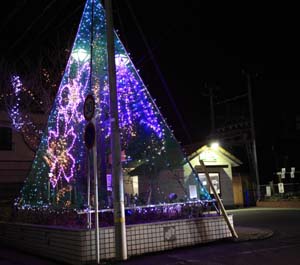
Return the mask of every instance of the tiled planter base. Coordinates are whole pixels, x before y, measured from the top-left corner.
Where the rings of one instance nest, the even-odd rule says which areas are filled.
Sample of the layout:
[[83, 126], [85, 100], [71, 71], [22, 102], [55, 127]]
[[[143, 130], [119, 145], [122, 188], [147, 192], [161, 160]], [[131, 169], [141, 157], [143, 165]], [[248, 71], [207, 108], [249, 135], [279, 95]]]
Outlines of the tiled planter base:
[[[95, 249], [94, 230], [75, 230], [55, 227], [15, 223], [0, 223], [0, 240], [6, 244], [22, 249], [35, 254], [71, 264], [88, 264], [95, 259]], [[202, 243], [232, 237], [223, 216], [214, 216], [192, 219], [180, 220], [134, 225], [127, 225], [127, 240], [128, 256], [139, 255], [145, 253], [159, 251]], [[100, 254], [101, 260], [107, 259], [111, 259], [115, 257], [114, 241], [114, 227], [100, 228]], [[230, 222], [233, 222], [232, 215], [229, 215]]]

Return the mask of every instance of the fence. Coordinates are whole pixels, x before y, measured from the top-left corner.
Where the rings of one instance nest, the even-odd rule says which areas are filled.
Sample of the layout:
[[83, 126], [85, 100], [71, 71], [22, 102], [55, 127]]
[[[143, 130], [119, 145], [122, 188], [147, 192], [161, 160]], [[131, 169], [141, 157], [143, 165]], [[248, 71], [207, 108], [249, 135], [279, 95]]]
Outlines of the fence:
[[[269, 185], [260, 185], [261, 197], [261, 199], [267, 199], [271, 197], [278, 197], [287, 198], [300, 197], [300, 183], [296, 182], [292, 183], [282, 183], [278, 185], [278, 183]], [[281, 184], [281, 188], [280, 186]]]

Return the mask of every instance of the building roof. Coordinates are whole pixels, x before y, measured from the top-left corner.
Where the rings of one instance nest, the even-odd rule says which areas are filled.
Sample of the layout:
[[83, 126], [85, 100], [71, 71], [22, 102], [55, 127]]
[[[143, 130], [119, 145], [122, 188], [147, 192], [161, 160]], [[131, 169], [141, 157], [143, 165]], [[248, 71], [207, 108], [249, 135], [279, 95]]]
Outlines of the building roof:
[[[214, 151], [218, 152], [224, 156], [230, 161], [233, 166], [238, 166], [244, 163], [232, 154], [230, 153], [222, 147], [220, 145], [217, 150]], [[203, 146], [197, 149], [193, 152], [188, 155], [188, 159], [191, 160], [193, 159], [201, 153], [208, 149], [210, 149], [212, 148], [207, 145], [203, 145]]]

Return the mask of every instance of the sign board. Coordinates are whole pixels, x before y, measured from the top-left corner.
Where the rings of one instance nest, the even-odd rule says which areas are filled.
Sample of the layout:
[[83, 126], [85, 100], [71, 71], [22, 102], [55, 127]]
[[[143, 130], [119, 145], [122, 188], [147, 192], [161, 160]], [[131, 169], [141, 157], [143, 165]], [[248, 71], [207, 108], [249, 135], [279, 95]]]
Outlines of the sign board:
[[94, 124], [91, 122], [89, 122], [86, 126], [85, 128], [84, 137], [85, 144], [88, 149], [91, 149], [94, 145], [95, 141], [95, 137], [96, 133]]
[[84, 105], [84, 116], [87, 121], [89, 121], [93, 118], [95, 109], [95, 101], [92, 95], [88, 95], [85, 100]]
[[270, 197], [271, 195], [271, 187], [270, 186], [266, 186], [266, 196]]
[[295, 178], [295, 167], [291, 167], [290, 177], [293, 178]]
[[164, 227], [164, 237], [165, 241], [169, 241], [176, 240], [176, 227], [174, 226], [169, 227], [168, 225], [168, 227]]
[[278, 187], [279, 193], [284, 193], [284, 184], [282, 183], [278, 183]]
[[107, 187], [107, 191], [112, 191], [112, 175], [110, 174], [106, 174]]
[[196, 185], [189, 185], [189, 189], [190, 199], [196, 199], [197, 197], [197, 189]]
[[[211, 181], [214, 188], [217, 193], [220, 194], [220, 191], [219, 184], [218, 180], [214, 179], [211, 180], [213, 181]], [[213, 190], [211, 188], [211, 194], [213, 194]]]
[[286, 170], [287, 169], [283, 168], [281, 170], [281, 178], [284, 179], [285, 177]]
[[201, 153], [200, 152], [199, 158], [200, 156], [200, 160], [212, 162], [216, 162], [217, 160], [217, 155], [215, 154], [216, 153], [210, 150], [206, 150], [204, 151]]

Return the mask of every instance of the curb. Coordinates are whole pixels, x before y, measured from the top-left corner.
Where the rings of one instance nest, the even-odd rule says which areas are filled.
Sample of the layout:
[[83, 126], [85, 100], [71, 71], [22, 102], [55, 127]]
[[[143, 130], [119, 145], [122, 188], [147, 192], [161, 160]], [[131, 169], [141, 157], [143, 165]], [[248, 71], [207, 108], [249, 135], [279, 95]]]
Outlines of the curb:
[[233, 239], [235, 243], [236, 242], [242, 242], [252, 240], [258, 240], [270, 238], [274, 233], [272, 230], [268, 229], [257, 228], [251, 227], [246, 227], [236, 226], [235, 229], [238, 235], [238, 237], [237, 239]]
[[257, 201], [256, 204], [257, 207], [264, 207], [281, 208], [300, 208], [300, 201]]

